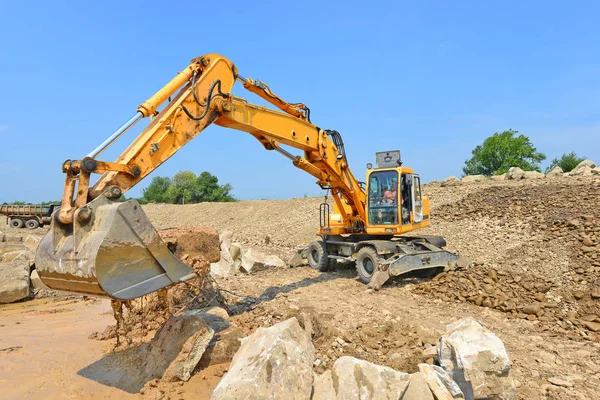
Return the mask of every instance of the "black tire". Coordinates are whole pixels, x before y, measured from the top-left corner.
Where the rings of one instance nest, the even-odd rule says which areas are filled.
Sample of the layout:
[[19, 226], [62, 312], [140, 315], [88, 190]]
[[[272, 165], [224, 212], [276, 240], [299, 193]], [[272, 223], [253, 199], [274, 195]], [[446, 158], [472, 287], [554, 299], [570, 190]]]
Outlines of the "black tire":
[[323, 272], [328, 270], [329, 264], [328, 252], [327, 252], [325, 243], [319, 240], [318, 241], [312, 242], [309, 246], [307, 254], [308, 265], [315, 269]]
[[25, 225], [24, 224], [23, 220], [19, 219], [11, 219], [10, 224], [11, 228], [21, 228]]
[[33, 219], [26, 221], [25, 226], [30, 229], [35, 229], [39, 227], [39, 222], [36, 220]]
[[384, 260], [380, 257], [379, 257], [376, 251], [373, 247], [364, 247], [359, 250], [356, 261], [356, 268], [360, 281], [365, 284], [369, 283], [378, 264]]

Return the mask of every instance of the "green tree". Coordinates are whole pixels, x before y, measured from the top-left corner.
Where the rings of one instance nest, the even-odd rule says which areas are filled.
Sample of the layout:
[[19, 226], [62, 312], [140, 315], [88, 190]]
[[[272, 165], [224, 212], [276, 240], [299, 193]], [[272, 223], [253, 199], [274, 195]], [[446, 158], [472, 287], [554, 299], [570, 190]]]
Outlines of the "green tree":
[[563, 154], [560, 158], [554, 158], [546, 169], [546, 173], [547, 173], [557, 166], [561, 167], [564, 172], [569, 172], [574, 169], [577, 165], [586, 159], [586, 157], [578, 157], [575, 152], [572, 152]]
[[196, 183], [197, 185], [197, 190], [193, 198], [193, 202], [232, 202], [236, 200], [230, 194], [232, 188], [230, 184], [219, 185], [217, 177], [205, 171], [198, 176]]
[[171, 179], [167, 177], [154, 177], [151, 182], [149, 186], [143, 190], [143, 199], [147, 202], [151, 202], [160, 203], [167, 202], [167, 192], [171, 184]]
[[190, 203], [194, 197], [197, 191], [197, 178], [194, 172], [190, 171], [180, 171], [174, 176], [168, 189], [166, 195], [168, 202], [176, 204], [183, 204]]
[[465, 167], [462, 168], [465, 175], [500, 175], [506, 172], [512, 167], [519, 167], [524, 170], [529, 171], [541, 171], [539, 163], [547, 158], [545, 155], [537, 151], [527, 136], [521, 134], [517, 136], [518, 131], [510, 129], [500, 133], [496, 132], [491, 136], [485, 139], [483, 143], [472, 150], [472, 158], [465, 161]]

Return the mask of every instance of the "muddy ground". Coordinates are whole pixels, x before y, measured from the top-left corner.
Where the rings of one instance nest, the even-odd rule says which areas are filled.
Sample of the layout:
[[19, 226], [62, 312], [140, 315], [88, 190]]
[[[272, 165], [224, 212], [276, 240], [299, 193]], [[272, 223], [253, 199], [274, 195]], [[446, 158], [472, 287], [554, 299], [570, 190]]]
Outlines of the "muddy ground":
[[[505, 343], [513, 364], [512, 374], [518, 382], [520, 399], [596, 399], [600, 390], [600, 331], [594, 331], [600, 321], [600, 299], [596, 295], [600, 286], [600, 179], [593, 177], [532, 181], [475, 183], [449, 187], [429, 185], [424, 188], [432, 203], [432, 226], [422, 233], [444, 235], [450, 248], [476, 263], [470, 271], [448, 271], [433, 278], [413, 277], [392, 280], [379, 292], [367, 291], [350, 268], [340, 266], [336, 271], [320, 273], [307, 267], [272, 270], [217, 280], [218, 285], [238, 295], [227, 294], [228, 308], [233, 320], [247, 333], [294, 315], [311, 321], [317, 356], [316, 372], [329, 368], [340, 355], [352, 355], [409, 372], [414, 371], [426, 343], [434, 344], [447, 323], [471, 315], [497, 334]], [[91, 397], [95, 398], [124, 397], [130, 394], [98, 382], [98, 377], [77, 373], [93, 365], [115, 346], [115, 339], [100, 341], [87, 338], [113, 322], [108, 301], [79, 297], [41, 299], [0, 307], [0, 391], [15, 399], [42, 394], [44, 398]], [[322, 197], [276, 201], [249, 201], [230, 204], [150, 205], [143, 207], [157, 227], [209, 226], [233, 232], [233, 240], [286, 258], [298, 247], [313, 241], [318, 224], [318, 206]], [[207, 398], [226, 368], [226, 364], [203, 370], [183, 385], [161, 382], [141, 396], [172, 398]], [[549, 385], [548, 378], [556, 376], [570, 380], [572, 388]]]

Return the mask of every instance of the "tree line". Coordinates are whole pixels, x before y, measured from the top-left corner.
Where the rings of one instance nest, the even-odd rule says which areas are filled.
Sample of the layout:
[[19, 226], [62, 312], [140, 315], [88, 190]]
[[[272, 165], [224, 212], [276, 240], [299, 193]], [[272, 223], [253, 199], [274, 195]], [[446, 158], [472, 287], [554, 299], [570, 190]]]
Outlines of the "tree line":
[[[192, 203], [209, 202], [232, 202], [237, 201], [231, 194], [232, 186], [228, 184], [221, 185], [218, 181], [218, 178], [206, 171], [197, 176], [193, 171], [181, 171], [171, 178], [162, 176], [154, 177], [148, 186], [142, 190], [143, 196], [140, 198], [133, 198], [122, 197], [120, 201], [125, 201], [129, 199], [136, 199], [140, 204], [155, 203], [188, 204]], [[9, 203], [3, 203], [10, 205], [31, 205], [32, 203], [21, 201], [16, 201]], [[61, 204], [60, 200], [56, 201], [46, 201], [38, 204], [44, 205], [55, 204]]]
[[[485, 139], [483, 143], [475, 147], [472, 151], [472, 157], [466, 161], [463, 170], [464, 175], [483, 175], [487, 176], [504, 174], [512, 167], [518, 167], [526, 171], [534, 171], [541, 172], [540, 163], [547, 158], [545, 154], [538, 152], [527, 136], [521, 134], [516, 130], [510, 129], [502, 132], [497, 132]], [[544, 172], [547, 173], [557, 166], [561, 167], [564, 172], [568, 172], [572, 170], [587, 157], [578, 157], [574, 151], [551, 160], [550, 164]]]
[[141, 199], [137, 199], [142, 203], [160, 203], [183, 204], [206, 202], [232, 202], [237, 200], [231, 194], [232, 186], [228, 184], [220, 185], [217, 177], [205, 171], [196, 176], [194, 172], [188, 170], [178, 172], [173, 178], [165, 177], [154, 177], [146, 188], [143, 189], [143, 195]]

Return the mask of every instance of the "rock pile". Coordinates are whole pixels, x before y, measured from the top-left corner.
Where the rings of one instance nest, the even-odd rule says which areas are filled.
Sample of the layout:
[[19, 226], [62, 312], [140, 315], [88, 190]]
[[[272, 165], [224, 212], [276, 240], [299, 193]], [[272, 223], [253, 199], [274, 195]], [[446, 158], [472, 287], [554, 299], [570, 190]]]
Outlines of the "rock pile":
[[31, 297], [32, 291], [31, 285], [33, 281], [33, 289], [41, 289], [45, 287], [39, 278], [33, 267], [35, 252], [40, 238], [30, 235], [24, 240], [22, 236], [14, 235], [6, 235], [2, 233], [0, 236], [0, 304], [20, 301]]
[[497, 254], [485, 256], [474, 269], [467, 271], [448, 271], [427, 282], [419, 283], [414, 290], [448, 301], [464, 301], [509, 313], [511, 317], [548, 322], [556, 322], [557, 329], [568, 330], [581, 337], [593, 339], [600, 330], [600, 304], [597, 300], [600, 286], [600, 188], [589, 178], [564, 186], [545, 181], [527, 186], [486, 186], [452, 203], [436, 208], [437, 221], [446, 221], [457, 228], [474, 220], [480, 221], [493, 220], [493, 224], [481, 229], [481, 235], [504, 249]]
[[229, 370], [212, 394], [212, 399], [236, 399], [290, 398], [319, 400], [340, 399], [400, 399], [404, 400], [453, 399], [516, 399], [515, 385], [510, 375], [510, 362], [503, 344], [495, 335], [472, 319], [461, 320], [449, 326], [446, 332], [439, 340], [437, 355], [441, 366], [422, 363], [418, 364], [418, 371], [410, 374], [349, 356], [343, 356], [337, 359], [331, 369], [319, 374], [313, 372], [312, 367], [315, 362], [315, 351], [310, 336], [294, 317], [267, 328], [260, 328], [242, 341], [241, 347], [232, 360]]
[[220, 235], [220, 259], [210, 265], [210, 274], [215, 278], [219, 278], [226, 277], [243, 273], [251, 273], [263, 270], [269, 268], [279, 268], [286, 267], [285, 262], [275, 255], [268, 255], [253, 248], [249, 248], [244, 252], [241, 244], [236, 242], [232, 242], [232, 232], [226, 231]]
[[[600, 174], [600, 167], [596, 167], [596, 164], [590, 160], [584, 160], [571, 171], [566, 173], [558, 166], [554, 168], [545, 175], [542, 173], [535, 171], [524, 171], [518, 167], [511, 167], [506, 174], [498, 175], [494, 175], [489, 178], [494, 181], [505, 180], [538, 179], [549, 178], [553, 178], [565, 176], [588, 176], [598, 174]], [[443, 180], [441, 186], [452, 186], [464, 183], [482, 182], [488, 179], [485, 175], [468, 175], [459, 180], [459, 179], [453, 176], [450, 176]]]

